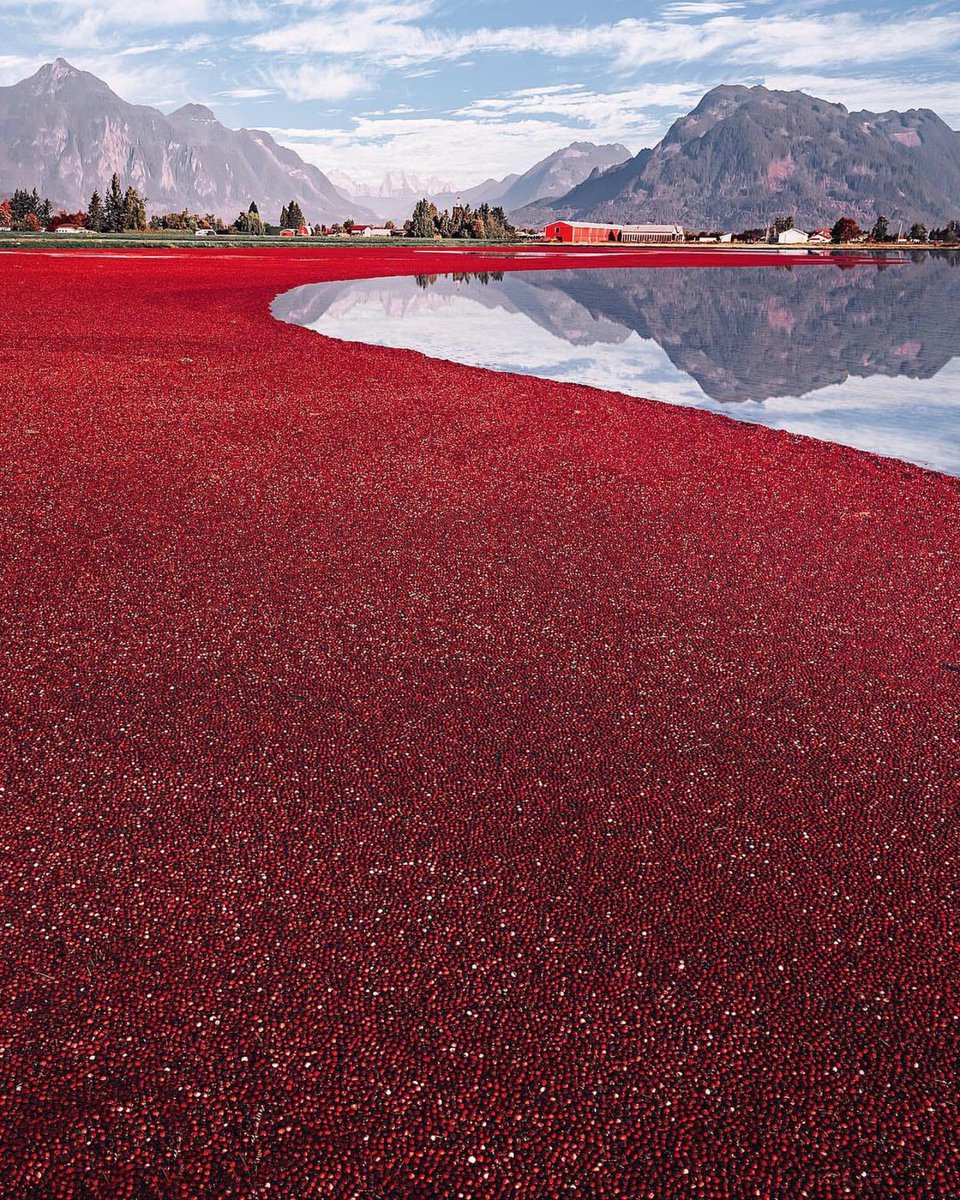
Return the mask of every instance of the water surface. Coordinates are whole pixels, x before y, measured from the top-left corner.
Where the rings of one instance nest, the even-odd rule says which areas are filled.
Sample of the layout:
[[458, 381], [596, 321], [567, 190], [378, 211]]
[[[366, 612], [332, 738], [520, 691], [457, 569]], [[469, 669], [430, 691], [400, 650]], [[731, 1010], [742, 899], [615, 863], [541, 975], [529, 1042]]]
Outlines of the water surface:
[[828, 259], [758, 267], [610, 268], [418, 276], [307, 285], [276, 298], [274, 316], [344, 340], [411, 349], [474, 366], [546, 377], [714, 411], [736, 418], [838, 442], [960, 475], [960, 255], [927, 253], [912, 256], [872, 257], [855, 264]]

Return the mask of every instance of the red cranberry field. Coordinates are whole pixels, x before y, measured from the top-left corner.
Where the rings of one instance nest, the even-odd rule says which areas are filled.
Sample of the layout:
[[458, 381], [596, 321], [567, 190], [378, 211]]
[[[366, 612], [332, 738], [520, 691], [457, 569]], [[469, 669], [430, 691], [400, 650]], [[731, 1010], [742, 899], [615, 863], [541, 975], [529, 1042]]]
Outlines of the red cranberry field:
[[[269, 317], [275, 294], [319, 279], [458, 269], [452, 253], [282, 250], [0, 255], [0, 614], [0, 851], [0, 1195], [25, 1200], [300, 1198], [928, 1198], [960, 1195], [960, 976], [958, 788], [960, 482], [903, 464], [686, 409], [324, 339]], [[530, 268], [532, 261], [474, 255], [460, 270]]]

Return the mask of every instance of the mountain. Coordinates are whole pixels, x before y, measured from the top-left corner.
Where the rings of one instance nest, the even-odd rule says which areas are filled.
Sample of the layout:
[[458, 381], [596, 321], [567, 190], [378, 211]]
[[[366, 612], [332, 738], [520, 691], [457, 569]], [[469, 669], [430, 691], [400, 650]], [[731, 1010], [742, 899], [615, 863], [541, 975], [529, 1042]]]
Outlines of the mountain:
[[0, 194], [8, 194], [18, 187], [36, 188], [56, 205], [74, 209], [85, 205], [95, 187], [102, 192], [115, 171], [144, 195], [151, 213], [188, 209], [232, 219], [254, 199], [267, 220], [276, 220], [282, 206], [295, 198], [310, 220], [332, 222], [352, 214], [356, 220], [374, 220], [373, 213], [355, 205], [349, 206], [326, 176], [291, 150], [279, 145], [264, 131], [225, 128], [208, 108], [192, 103], [167, 116], [155, 108], [126, 103], [101, 80], [59, 58], [25, 80], [0, 90]]
[[401, 222], [409, 217], [416, 201], [425, 196], [441, 210], [465, 203], [475, 208], [485, 203], [502, 206], [508, 213], [541, 197], [561, 196], [593, 173], [629, 159], [630, 151], [622, 145], [598, 145], [588, 142], [575, 142], [552, 153], [521, 174], [510, 174], [500, 179], [492, 178], [466, 188], [401, 172], [389, 173], [376, 188], [353, 185], [349, 177], [338, 176], [337, 185], [346, 194], [373, 209], [382, 217]]
[[598, 145], [590, 142], [574, 142], [542, 159], [511, 183], [497, 198], [496, 202], [511, 213], [536, 200], [562, 196], [596, 173], [630, 160], [630, 151], [621, 144]]
[[449, 181], [434, 177], [415, 175], [402, 170], [387, 172], [378, 183], [359, 183], [343, 172], [328, 172], [328, 176], [338, 189], [346, 195], [352, 197], [364, 196], [374, 199], [388, 199], [411, 196], [419, 197], [437, 192], [456, 191], [455, 184]]
[[676, 121], [659, 145], [580, 184], [552, 203], [530, 206], [513, 215], [522, 222], [539, 222], [556, 217], [617, 221], [676, 221], [689, 227], [738, 229], [766, 225], [776, 214], [792, 215], [800, 227], [832, 224], [842, 214], [870, 224], [882, 212], [894, 223], [920, 220], [937, 225], [960, 214], [960, 136], [929, 109], [879, 113], [856, 111], [802, 93], [724, 85], [709, 91], [690, 114]]

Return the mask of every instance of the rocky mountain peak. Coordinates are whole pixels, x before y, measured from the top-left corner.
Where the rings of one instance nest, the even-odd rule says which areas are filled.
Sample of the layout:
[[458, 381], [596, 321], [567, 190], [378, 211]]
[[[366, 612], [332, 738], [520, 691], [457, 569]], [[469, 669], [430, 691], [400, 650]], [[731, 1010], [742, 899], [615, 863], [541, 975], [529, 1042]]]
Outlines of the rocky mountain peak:
[[172, 112], [169, 119], [174, 120], [192, 121], [209, 124], [220, 124], [213, 111], [204, 105], [197, 103], [189, 103]]
[[52, 92], [57, 91], [64, 81], [78, 79], [84, 74], [62, 57], [58, 57], [54, 61], [43, 66], [32, 76], [32, 82], [37, 85], [38, 90]]

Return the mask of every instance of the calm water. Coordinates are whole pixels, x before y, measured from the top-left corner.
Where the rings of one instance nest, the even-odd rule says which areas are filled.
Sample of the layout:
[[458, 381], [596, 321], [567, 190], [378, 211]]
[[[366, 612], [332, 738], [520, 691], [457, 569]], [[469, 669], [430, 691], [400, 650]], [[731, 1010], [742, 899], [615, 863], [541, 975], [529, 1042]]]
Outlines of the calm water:
[[276, 298], [274, 316], [344, 340], [418, 350], [431, 356], [502, 371], [537, 375], [715, 411], [734, 417], [846, 444], [960, 475], [960, 255], [934, 254], [871, 259], [842, 268], [831, 260], [796, 260], [781, 267], [695, 268], [612, 268], [407, 277], [310, 285]]

